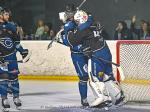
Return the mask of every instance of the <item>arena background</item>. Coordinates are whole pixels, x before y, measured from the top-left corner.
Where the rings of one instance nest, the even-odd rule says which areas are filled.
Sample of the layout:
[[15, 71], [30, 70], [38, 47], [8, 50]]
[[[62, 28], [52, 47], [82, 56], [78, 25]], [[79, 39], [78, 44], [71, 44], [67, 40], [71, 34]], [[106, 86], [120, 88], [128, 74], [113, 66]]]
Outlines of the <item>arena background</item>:
[[[9, 7], [12, 11], [14, 20], [18, 22], [24, 28], [25, 32], [32, 33], [34, 33], [35, 25], [35, 24], [37, 20], [42, 18], [45, 22], [49, 23], [50, 21], [53, 25], [54, 29], [59, 29], [59, 25], [60, 25], [58, 18], [58, 12], [64, 11], [65, 7], [66, 4], [70, 3], [74, 3], [78, 6], [80, 4], [82, 0], [0, 0], [0, 5]], [[146, 20], [150, 21], [150, 17], [148, 11], [150, 10], [149, 3], [150, 5], [150, 0], [87, 0], [87, 2], [83, 5], [82, 9], [84, 9], [90, 12], [94, 15], [95, 19], [101, 21], [104, 25], [106, 29], [110, 36], [111, 38], [114, 31], [115, 25], [118, 20], [125, 20], [129, 23], [132, 16], [135, 15], [137, 16], [138, 22], [143, 19]]]

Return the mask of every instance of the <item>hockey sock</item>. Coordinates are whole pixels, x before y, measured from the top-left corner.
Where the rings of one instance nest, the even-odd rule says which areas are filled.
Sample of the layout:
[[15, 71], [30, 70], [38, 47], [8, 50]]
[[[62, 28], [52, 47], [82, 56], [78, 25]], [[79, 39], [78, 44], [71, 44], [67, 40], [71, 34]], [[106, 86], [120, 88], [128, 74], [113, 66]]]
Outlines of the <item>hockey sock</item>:
[[12, 92], [14, 97], [19, 97], [19, 83], [18, 79], [11, 81], [11, 86]]
[[80, 81], [79, 84], [79, 90], [81, 98], [82, 99], [88, 98], [87, 97], [87, 81]]
[[7, 80], [3, 80], [5, 81], [0, 81], [0, 92], [2, 99], [5, 98], [7, 98], [7, 94], [8, 82]]

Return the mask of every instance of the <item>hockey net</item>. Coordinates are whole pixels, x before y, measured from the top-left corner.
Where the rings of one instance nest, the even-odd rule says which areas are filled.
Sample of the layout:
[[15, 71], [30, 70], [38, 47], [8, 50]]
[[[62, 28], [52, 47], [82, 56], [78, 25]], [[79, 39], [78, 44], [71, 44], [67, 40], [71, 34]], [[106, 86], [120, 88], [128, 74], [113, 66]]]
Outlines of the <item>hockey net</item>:
[[[116, 45], [117, 49], [116, 54], [117, 52], [117, 63], [120, 64], [123, 70], [124, 74], [126, 78], [123, 82], [121, 82], [122, 89], [124, 90], [126, 96], [126, 100], [129, 102], [142, 103], [150, 103], [150, 41], [146, 40], [148, 41], [118, 41]], [[117, 75], [119, 80], [119, 72]]]

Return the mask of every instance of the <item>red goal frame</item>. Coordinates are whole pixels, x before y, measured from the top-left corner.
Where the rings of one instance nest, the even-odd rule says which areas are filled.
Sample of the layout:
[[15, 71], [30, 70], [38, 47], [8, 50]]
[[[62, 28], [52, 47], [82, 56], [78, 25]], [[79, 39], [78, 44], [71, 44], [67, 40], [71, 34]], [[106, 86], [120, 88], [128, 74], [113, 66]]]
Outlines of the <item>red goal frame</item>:
[[[116, 44], [116, 63], [119, 64], [120, 64], [120, 45], [123, 44], [150, 44], [150, 40], [118, 40]], [[120, 81], [120, 75], [118, 69], [117, 72], [116, 77], [117, 81], [121, 82]]]

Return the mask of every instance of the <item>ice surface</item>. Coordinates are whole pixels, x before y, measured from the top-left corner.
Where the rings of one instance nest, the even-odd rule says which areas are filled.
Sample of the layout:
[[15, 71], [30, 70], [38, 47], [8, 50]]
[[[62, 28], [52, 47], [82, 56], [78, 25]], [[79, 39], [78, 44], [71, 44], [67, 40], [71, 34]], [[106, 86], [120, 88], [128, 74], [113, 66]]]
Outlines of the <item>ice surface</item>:
[[[85, 108], [81, 107], [80, 100], [80, 98], [78, 90], [78, 83], [76, 82], [63, 82], [45, 81], [20, 81], [20, 97], [23, 103], [22, 110], [19, 110], [19, 112], [107, 112], [103, 109]], [[108, 112], [150, 112], [150, 108], [147, 107], [149, 106], [142, 107], [137, 105], [133, 106], [129, 105], [131, 106], [125, 106], [117, 108], [113, 107], [112, 106]], [[88, 98], [89, 102], [90, 102], [95, 99], [94, 98], [90, 88], [89, 89]], [[12, 102], [12, 98], [13, 97], [9, 96], [9, 99], [11, 103], [11, 107], [14, 108], [15, 108]], [[13, 109], [11, 109], [12, 111], [10, 112], [18, 112]]]

